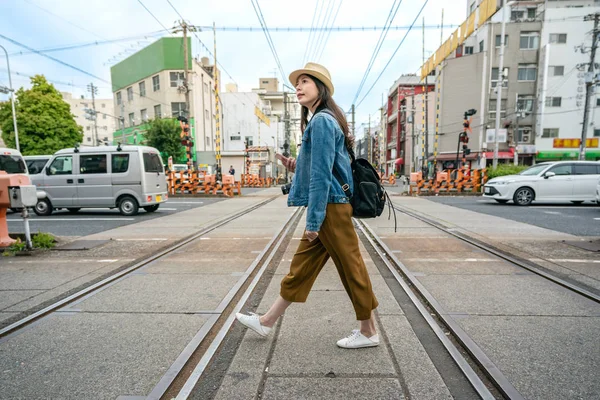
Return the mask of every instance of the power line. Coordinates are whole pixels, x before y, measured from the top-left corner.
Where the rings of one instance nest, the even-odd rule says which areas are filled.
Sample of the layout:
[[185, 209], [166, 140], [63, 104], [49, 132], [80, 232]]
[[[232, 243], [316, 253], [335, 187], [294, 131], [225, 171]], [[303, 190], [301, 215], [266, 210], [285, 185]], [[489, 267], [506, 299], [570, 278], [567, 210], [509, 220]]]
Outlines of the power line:
[[273, 55], [277, 64], [283, 80], [284, 81], [287, 79], [285, 74], [279, 58], [273, 42], [271, 37], [265, 20], [260, 7], [258, 0], [251, 0], [254, 9], [258, 19], [261, 24], [263, 28], [264, 33], [270, 48]]
[[[380, 50], [389, 30], [385, 29], [381, 32], [376, 45], [362, 79], [356, 94], [354, 98], [352, 103], [355, 104], [366, 81], [376, 58]], [[394, 0], [384, 26], [389, 26], [393, 21], [402, 2], [402, 0], [396, 6], [397, 0]]]
[[[354, 26], [320, 27], [306, 27], [292, 26], [288, 27], [282, 26], [277, 27], [270, 27], [268, 31], [281, 33], [290, 32], [308, 32], [308, 33], [320, 31], [351, 32], [361, 32], [380, 31], [385, 29], [387, 27], [381, 26]], [[244, 26], [217, 26], [216, 31], [233, 32], [261, 32], [262, 28], [260, 27]], [[409, 29], [410, 25], [397, 25], [395, 26], [390, 26], [388, 30], [395, 31], [403, 31]], [[429, 25], [425, 25], [425, 29], [439, 30], [442, 27], [438, 24], [433, 24]], [[197, 25], [197, 28], [204, 31], [213, 30], [213, 26]], [[444, 24], [444, 28], [458, 28], [460, 25], [452, 24]]]
[[361, 104], [371, 91], [374, 87], [385, 71], [404, 42], [406, 38], [410, 32], [427, 4], [429, 0], [426, 0], [406, 33], [402, 39], [392, 55], [383, 69], [368, 91], [361, 100], [356, 106], [357, 108]]
[[[322, 1], [321, 6], [320, 5], [315, 25], [315, 29], [313, 30], [312, 41], [309, 39], [308, 44], [307, 42], [306, 55], [310, 55], [312, 47], [316, 37], [317, 27], [320, 24], [321, 16], [324, 4], [325, 4], [325, 0]], [[304, 63], [308, 61], [309, 61], [307, 57], [303, 62]]]
[[142, 7], [161, 25], [164, 29], [164, 30], [170, 34], [171, 34], [171, 31], [163, 25], [161, 21], [147, 8], [141, 0], [137, 0]]
[[342, 0], [340, 0], [339, 4], [332, 22], [330, 27], [329, 29], [320, 53], [316, 60], [318, 62], [319, 62], [325, 49], [332, 31], [333, 26], [337, 17], [342, 4]]
[[322, 28], [326, 28], [323, 30], [320, 30], [316, 40], [309, 58], [314, 60], [315, 57], [322, 42], [323, 38], [326, 33], [326, 29], [329, 24], [330, 19], [333, 14], [334, 0], [330, 0], [322, 23]]
[[309, 36], [302, 61], [302, 64], [305, 64], [306, 58], [308, 51], [308, 46], [311, 40], [314, 30], [315, 18], [317, 14], [317, 10], [319, 5], [320, 0], [317, 0], [313, 14], [311, 25], [309, 32]]

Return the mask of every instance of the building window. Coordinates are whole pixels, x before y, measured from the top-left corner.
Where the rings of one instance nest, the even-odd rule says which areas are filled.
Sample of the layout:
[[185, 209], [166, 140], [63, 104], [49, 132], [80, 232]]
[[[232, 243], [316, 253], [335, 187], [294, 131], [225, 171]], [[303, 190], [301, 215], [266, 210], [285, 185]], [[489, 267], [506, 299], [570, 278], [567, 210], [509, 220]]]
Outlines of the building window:
[[171, 108], [172, 112], [171, 115], [172, 117], [179, 116], [184, 116], [187, 114], [186, 107], [186, 103], [184, 102], [172, 102], [171, 104]]
[[142, 122], [147, 122], [148, 120], [148, 116], [147, 109], [142, 109], [140, 112]]
[[531, 113], [533, 112], [534, 100], [535, 102], [534, 96], [530, 95], [520, 95], [518, 96], [517, 105], [517, 111], [520, 112]]
[[129, 119], [129, 126], [134, 126], [135, 121], [134, 118], [134, 113], [129, 113], [128, 117]]
[[549, 72], [551, 76], [564, 76], [564, 66], [550, 66], [549, 68]]
[[600, 129], [594, 129], [594, 131], [593, 136], [596, 137], [600, 137]]
[[153, 89], [153, 91], [157, 91], [160, 90], [160, 79], [159, 75], [157, 75], [152, 77]]
[[182, 86], [185, 78], [185, 76], [184, 72], [170, 72], [170, 87], [177, 87]]
[[146, 94], [145, 81], [141, 81], [143, 82], [139, 82], [139, 93], [140, 97], [145, 97]]
[[543, 129], [542, 138], [557, 138], [559, 135], [559, 129], [557, 128], [545, 128]]
[[561, 102], [562, 98], [560, 97], [546, 97], [545, 102], [546, 107], [561, 107]]
[[239, 141], [241, 140], [241, 136], [230, 136], [230, 140], [233, 141]]
[[528, 8], [527, 11], [527, 18], [530, 19], [534, 19], [536, 18], [537, 10], [536, 8]]
[[107, 131], [108, 130], [108, 126], [103, 126], [103, 130]]
[[596, 106], [600, 106], [600, 98], [597, 98], [597, 102]]
[[[501, 42], [501, 35], [496, 35], [495, 38], [495, 45], [496, 47], [500, 47], [502, 43]], [[508, 35], [505, 35], [504, 44], [505, 48], [507, 46], [508, 42]]]
[[484, 50], [484, 42], [483, 40], [479, 42], [479, 52], [483, 52]]
[[251, 136], [246, 136], [245, 139], [246, 143], [248, 146], [252, 146], [253, 144], [253, 137]]
[[92, 128], [89, 126], [87, 126], [86, 129], [88, 131]]
[[87, 142], [91, 142], [91, 137], [87, 137], [86, 140], [87, 138]]
[[474, 47], [472, 46], [465, 46], [465, 50], [464, 54], [467, 55], [473, 54], [474, 51]]
[[106, 104], [104, 103], [102, 103], [101, 106], [103, 108], [105, 108]]
[[[497, 86], [499, 78], [499, 69], [497, 68], [492, 68], [491, 77], [491, 85], [493, 89]], [[508, 87], [508, 79], [503, 79], [503, 87]], [[505, 75], [508, 76], [508, 68], [504, 68], [505, 72]]]
[[208, 84], [206, 83], [204, 83], [204, 91], [207, 95], [208, 93]]
[[523, 10], [512, 10], [511, 13], [511, 21], [516, 22], [514, 21], [518, 21], [524, 19], [525, 13], [525, 11]]
[[537, 68], [536, 64], [521, 64], [518, 68], [518, 81], [535, 81], [537, 76]]
[[157, 118], [161, 118], [162, 114], [161, 113], [161, 105], [155, 105], [154, 108], [154, 117]]
[[[489, 120], [491, 121], [495, 121], [496, 117], [496, 110], [497, 100], [493, 99], [491, 99], [489, 103]], [[506, 110], [507, 100], [502, 98], [501, 103], [501, 118], [505, 118], [506, 116]]]
[[566, 44], [567, 40], [567, 34], [550, 34], [549, 38], [549, 42], [552, 44]]
[[205, 109], [205, 119], [209, 119], [209, 111]]
[[132, 87], [128, 87], [130, 88], [127, 88], [127, 98], [129, 102], [133, 101], [133, 91]]
[[122, 95], [120, 91], [116, 93], [116, 97], [117, 105], [121, 105], [122, 103]]
[[520, 50], [534, 50], [539, 48], [539, 38], [540, 40], [539, 32], [522, 32], [520, 36]]

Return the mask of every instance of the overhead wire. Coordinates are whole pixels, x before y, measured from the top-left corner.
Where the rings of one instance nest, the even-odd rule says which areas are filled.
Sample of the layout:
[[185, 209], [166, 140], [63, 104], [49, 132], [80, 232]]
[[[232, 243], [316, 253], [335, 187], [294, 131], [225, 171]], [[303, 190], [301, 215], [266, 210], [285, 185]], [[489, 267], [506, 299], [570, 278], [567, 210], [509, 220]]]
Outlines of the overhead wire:
[[343, 0], [340, 0], [336, 12], [329, 29], [323, 45], [320, 52], [318, 57], [316, 58], [316, 62], [320, 62], [320, 60], [327, 45], [330, 36], [332, 31], [333, 25], [334, 25], [341, 7]]
[[370, 88], [360, 101], [355, 107], [356, 109], [360, 105], [369, 94], [372, 90], [383, 74], [404, 42], [420, 16], [425, 7], [428, 3], [429, 0], [425, 0], [423, 5], [416, 16], [407, 32], [405, 34], [392, 55]]
[[281, 74], [283, 82], [287, 79], [287, 77], [284, 72], [282, 65], [279, 58], [275, 47], [269, 32], [268, 27], [265, 20], [260, 7], [258, 0], [251, 0], [253, 7], [261, 25], [266, 38], [274, 58]]
[[321, 25], [322, 29], [318, 32], [317, 38], [308, 59], [314, 60], [315, 56], [319, 49], [323, 39], [326, 32], [326, 28], [329, 24], [330, 19], [333, 14], [334, 0], [329, 0], [329, 3], [327, 7], [326, 12]]
[[[384, 29], [381, 33], [376, 44], [373, 52], [358, 89], [352, 102], [352, 104], [355, 104], [366, 81], [373, 65], [387, 35], [388, 29]], [[397, 0], [394, 0], [384, 26], [389, 27], [393, 21], [400, 6], [402, 2], [402, 0], [397, 4]]]
[[315, 18], [317, 14], [317, 10], [319, 6], [319, 4], [321, 0], [317, 0], [313, 14], [311, 25], [309, 32], [309, 37], [307, 43], [307, 47], [306, 45], [304, 56], [303, 54], [302, 64], [305, 64], [306, 59], [308, 51], [308, 46], [311, 40], [312, 35], [313, 35], [315, 25]]
[[166, 28], [164, 24], [147, 8], [141, 0], [137, 0], [140, 5], [164, 28], [164, 30], [170, 34], [173, 32], [167, 28]]
[[316, 32], [316, 28], [320, 25], [322, 10], [325, 3], [325, 0], [323, 0], [320, 7], [315, 25], [315, 30], [312, 36], [309, 40], [307, 44], [305, 60], [304, 58], [303, 63], [307, 62], [309, 61], [308, 56], [311, 52], [312, 50], [312, 46], [314, 46], [314, 42], [317, 34]]

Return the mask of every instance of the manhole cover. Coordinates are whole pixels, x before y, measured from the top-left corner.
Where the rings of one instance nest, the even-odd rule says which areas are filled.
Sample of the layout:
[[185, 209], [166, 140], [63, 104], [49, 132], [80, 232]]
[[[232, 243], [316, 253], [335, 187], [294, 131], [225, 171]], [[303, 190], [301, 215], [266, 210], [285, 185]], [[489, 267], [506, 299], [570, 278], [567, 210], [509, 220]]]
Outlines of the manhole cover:
[[64, 251], [68, 251], [87, 250], [95, 248], [105, 244], [110, 240], [76, 240], [67, 244], [54, 248], [54, 250]]
[[590, 251], [595, 252], [600, 252], [600, 240], [592, 240], [588, 241], [563, 241], [563, 243], [576, 247]]

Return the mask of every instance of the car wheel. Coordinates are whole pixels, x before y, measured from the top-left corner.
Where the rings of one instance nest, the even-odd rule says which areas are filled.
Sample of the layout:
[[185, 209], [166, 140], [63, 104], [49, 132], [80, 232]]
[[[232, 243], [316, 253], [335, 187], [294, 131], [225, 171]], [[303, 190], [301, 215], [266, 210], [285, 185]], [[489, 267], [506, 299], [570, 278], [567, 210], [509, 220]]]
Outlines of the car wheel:
[[143, 207], [146, 212], [153, 212], [157, 211], [160, 205], [161, 204], [154, 204], [156, 205], [146, 206]]
[[517, 190], [513, 196], [513, 200], [516, 205], [522, 206], [526, 206], [531, 204], [534, 198], [534, 194], [532, 189], [525, 187]]
[[496, 199], [497, 202], [501, 204], [505, 204], [510, 200], [504, 200]]
[[71, 213], [76, 213], [82, 209], [80, 208], [67, 208], [67, 210]]
[[125, 196], [120, 200], [119, 205], [119, 210], [122, 215], [127, 216], [133, 216], [137, 214], [139, 209], [138, 203], [137, 202], [133, 197], [129, 196]]
[[582, 204], [584, 202], [582, 201], [571, 201], [573, 204], [578, 205]]
[[39, 216], [48, 216], [52, 214], [53, 210], [52, 206], [49, 200], [47, 199], [39, 199], [34, 208], [34, 212]]

